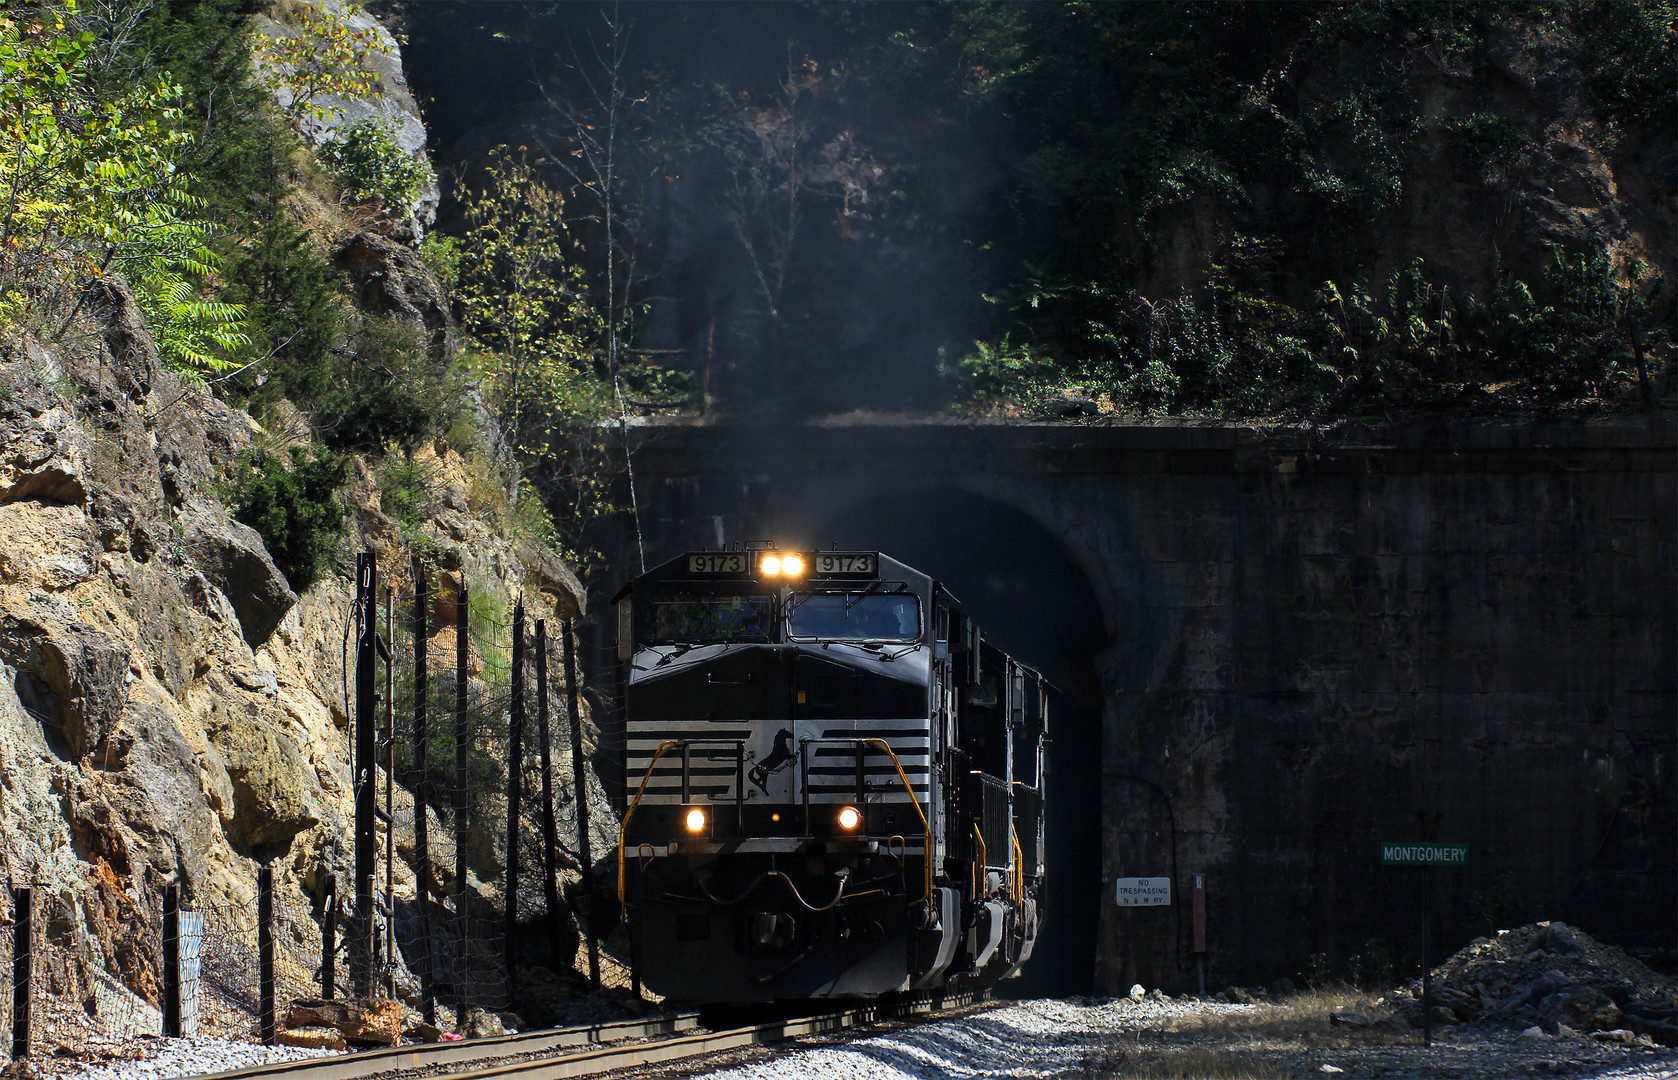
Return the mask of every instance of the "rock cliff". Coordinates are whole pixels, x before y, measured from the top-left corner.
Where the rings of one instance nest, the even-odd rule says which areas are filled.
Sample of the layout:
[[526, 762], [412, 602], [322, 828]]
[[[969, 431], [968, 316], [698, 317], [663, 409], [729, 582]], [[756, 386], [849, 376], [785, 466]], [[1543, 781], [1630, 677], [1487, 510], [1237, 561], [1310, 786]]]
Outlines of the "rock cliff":
[[[307, 440], [307, 426], [285, 401], [264, 415], [269, 426], [166, 368], [128, 283], [115, 276], [95, 281], [73, 324], [53, 342], [13, 327], [0, 335], [0, 713], [0, 875], [43, 892], [52, 992], [83, 1003], [126, 995], [157, 1005], [162, 891], [178, 883], [185, 905], [208, 912], [255, 911], [257, 865], [274, 865], [282, 889], [319, 900], [327, 874], [348, 881], [352, 814], [346, 671], [355, 551], [372, 550], [400, 597], [411, 595], [410, 553], [424, 553], [440, 610], [453, 607], [463, 586], [496, 618], [521, 595], [531, 617], [558, 622], [582, 614], [584, 590], [561, 558], [472, 498], [475, 469], [445, 442], [419, 447], [410, 457], [434, 499], [400, 523], [386, 515], [374, 463], [358, 458], [342, 494], [348, 520], [331, 568], [312, 584], [288, 581], [257, 530], [237, 520], [232, 505], [241, 453], [278, 453]], [[454, 343], [445, 290], [397, 235], [401, 221], [375, 234], [363, 223], [324, 239], [337, 254], [346, 294], [365, 316], [410, 323], [422, 348], [446, 360]], [[397, 790], [395, 893], [411, 901], [421, 871], [439, 894], [451, 889], [456, 867], [440, 819], [429, 810], [432, 862], [418, 867], [411, 795]], [[383, 100], [367, 114], [392, 126], [406, 151], [421, 154], [425, 135], [402, 81], [396, 43], [383, 30]], [[506, 840], [483, 835], [474, 848], [471, 888], [496, 905]], [[615, 842], [615, 820], [596, 780], [588, 785], [599, 853]], [[562, 695], [557, 694], [556, 785], [571, 800]], [[483, 649], [473, 645], [472, 695], [493, 709]], [[411, 208], [416, 222], [428, 221], [437, 192], [432, 178]], [[453, 630], [435, 632], [432, 654], [453, 653]], [[356, 25], [378, 26], [356, 8], [333, 8]], [[289, 930], [299, 941], [318, 931], [300, 924]], [[579, 880], [575, 863], [565, 868], [568, 889]]]

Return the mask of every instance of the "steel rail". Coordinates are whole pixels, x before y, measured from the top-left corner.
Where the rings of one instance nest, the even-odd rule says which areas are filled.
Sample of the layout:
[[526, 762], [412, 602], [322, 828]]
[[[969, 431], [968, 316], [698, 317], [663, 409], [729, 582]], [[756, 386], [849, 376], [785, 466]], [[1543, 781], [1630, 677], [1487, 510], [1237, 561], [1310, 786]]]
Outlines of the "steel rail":
[[505, 1036], [432, 1043], [410, 1044], [314, 1058], [297, 1059], [203, 1075], [193, 1080], [255, 1080], [282, 1076], [289, 1080], [353, 1080], [388, 1073], [543, 1052], [651, 1036], [669, 1035], [694, 1029], [700, 1024], [698, 1012], [688, 1012], [646, 1020], [621, 1021], [526, 1032]]
[[937, 1012], [982, 1000], [984, 990], [954, 995], [925, 993], [906, 1000], [877, 1001], [855, 1009], [809, 1017], [775, 1021], [744, 1028], [682, 1036], [623, 1046], [603, 1047], [557, 1057], [506, 1064], [478, 1070], [451, 1073], [451, 1080], [561, 1080], [700, 1057], [779, 1042], [798, 1037], [837, 1031], [896, 1017]]
[[503, 1059], [601, 1042], [608, 1032], [623, 1032], [622, 1039], [697, 1027], [697, 1014], [689, 1013], [648, 1022], [627, 1022], [531, 1033], [501, 1038], [406, 1046], [325, 1058], [297, 1060], [214, 1074], [194, 1080], [258, 1080], [265, 1077], [283, 1077], [287, 1080], [359, 1080], [395, 1072], [482, 1061], [499, 1062], [477, 1069], [452, 1069], [448, 1074], [451, 1080], [560, 1080], [705, 1056], [855, 1027], [883, 1020], [931, 1014], [980, 1002], [988, 995], [986, 989], [953, 993], [939, 991], [871, 1003], [854, 1009], [808, 1017], [774, 1021], [748, 1027], [603, 1046], [507, 1062]]

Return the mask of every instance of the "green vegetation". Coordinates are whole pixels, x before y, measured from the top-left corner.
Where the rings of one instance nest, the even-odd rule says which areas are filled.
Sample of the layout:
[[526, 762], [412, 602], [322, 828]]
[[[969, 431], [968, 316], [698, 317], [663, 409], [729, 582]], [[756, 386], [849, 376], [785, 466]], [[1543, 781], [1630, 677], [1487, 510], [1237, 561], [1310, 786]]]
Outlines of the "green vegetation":
[[319, 153], [323, 162], [333, 170], [344, 187], [345, 194], [357, 200], [378, 199], [387, 210], [403, 211], [414, 195], [424, 174], [421, 165], [399, 147], [385, 129], [369, 120], [351, 127], [339, 138], [325, 144]]
[[[1512, 183], [1530, 165], [1525, 128], [1515, 117], [1491, 108], [1427, 119], [1406, 84], [1384, 73], [1406, 70], [1421, 48], [1439, 64], [1486, 66], [1486, 37], [1501, 19], [1552, 39], [1573, 34], [1591, 57], [1600, 107], [1617, 122], [1670, 132], [1675, 8], [1668, 2], [1486, 9], [1418, 2], [1282, 8], [1248, 5], [1072, 5], [1031, 8], [1006, 34], [957, 35], [994, 70], [979, 92], [1029, 117], [1039, 142], [1022, 167], [1021, 208], [1044, 227], [1018, 232], [1010, 244], [1031, 272], [1012, 288], [1005, 334], [963, 362], [972, 378], [957, 381], [958, 400], [987, 407], [1001, 394], [1028, 408], [1046, 385], [1080, 383], [1144, 411], [1232, 414], [1342, 412], [1439, 405], [1479, 410], [1495, 399], [1461, 390], [1508, 383], [1518, 406], [1548, 406], [1612, 396], [1631, 381], [1634, 336], [1645, 353], [1672, 318], [1672, 292], [1636, 262], [1610, 262], [1601, 249], [1552, 252], [1541, 278], [1522, 281], [1504, 272], [1487, 295], [1463, 287], [1460, 268], [1420, 261], [1377, 273], [1415, 164], [1414, 142], [1432, 125], [1468, 176], [1486, 184]], [[1140, 284], [1159, 273], [1155, 238], [1189, 220], [1227, 221], [1200, 274], [1181, 275], [1163, 295]], [[1102, 219], [1135, 222], [1115, 230], [1087, 226]], [[1302, 276], [1319, 287], [1304, 296], [1294, 283]]]
[[[186, 376], [232, 366], [227, 353], [247, 343], [241, 306], [199, 295], [198, 289], [220, 263], [208, 246], [216, 229], [197, 216], [205, 204], [188, 192], [188, 178], [177, 169], [176, 157], [191, 138], [182, 130], [181, 87], [162, 71], [126, 84], [110, 77], [111, 62], [98, 48], [99, 36], [74, 24], [78, 8], [67, 2], [64, 7], [0, 14], [0, 212], [0, 321], [35, 326], [57, 338], [67, 331], [80, 307], [79, 295], [93, 277], [122, 272], [132, 280], [167, 363]], [[56, 313], [65, 315], [55, 330], [46, 325]]]
[[[332, 515], [349, 451], [377, 459], [385, 509], [419, 545], [432, 496], [414, 451], [452, 446], [470, 463], [473, 509], [576, 553], [588, 522], [609, 512], [625, 415], [919, 407], [1030, 413], [1071, 408], [1229, 416], [1449, 410], [1649, 408], [1672, 389], [1671, 253], [1650, 249], [1645, 232], [1591, 234], [1589, 198], [1545, 189], [1573, 163], [1647, 179], [1613, 195], [1633, 210], [1664, 192], [1678, 10], [1670, 0], [1471, 5], [1424, 0], [1311, 5], [1185, 4], [655, 5], [620, 20], [616, 5], [406, 5], [417, 76], [446, 80], [435, 110], [476, 127], [539, 56], [573, 58], [525, 97], [552, 110], [525, 146], [461, 164], [456, 214], [419, 252], [445, 293], [426, 292], [426, 315], [345, 286], [377, 277], [343, 241], [360, 230], [407, 238], [405, 216], [425, 169], [376, 123], [346, 124], [342, 101], [378, 95], [378, 32], [313, 4], [251, 0], [161, 0], [125, 16], [116, 5], [44, 0], [0, 12], [0, 324], [46, 340], [76, 325], [92, 278], [118, 272], [132, 282], [167, 365], [189, 380], [231, 371], [213, 390], [267, 416], [301, 418], [319, 451], [246, 459], [237, 502], [300, 582], [320, 573], [343, 520]], [[1436, 200], [1455, 201], [1452, 220], [1498, 219], [1469, 243], [1433, 235]], [[1569, 231], [1546, 233], [1517, 223], [1552, 194]], [[255, 14], [278, 18], [278, 28], [253, 38]], [[715, 50], [675, 46], [715, 32]], [[1543, 87], [1570, 76], [1565, 104]]]
[[245, 305], [255, 355], [271, 357], [264, 365], [235, 378], [230, 389], [258, 409], [283, 395], [303, 404], [316, 403], [332, 384], [342, 325], [346, 318], [347, 304], [333, 273], [316, 250], [313, 239], [279, 215], [263, 223], [241, 247], [224, 283], [224, 294]]
[[332, 375], [330, 388], [320, 396], [319, 424], [325, 445], [336, 450], [381, 451], [390, 444], [407, 451], [451, 428], [462, 406], [462, 389], [455, 371], [429, 354], [418, 329], [408, 324], [369, 316], [360, 318], [349, 336], [347, 355]]
[[296, 125], [308, 120], [334, 120], [342, 114], [336, 106], [324, 103], [331, 98], [377, 97], [380, 83], [368, 68], [368, 56], [379, 42], [375, 29], [356, 30], [330, 12], [306, 3], [291, 6], [289, 31], [263, 39], [261, 56], [276, 68], [287, 69], [285, 115]]
[[230, 496], [236, 519], [258, 531], [275, 563], [295, 591], [303, 591], [329, 569], [344, 525], [346, 512], [338, 493], [349, 475], [350, 459], [318, 449], [312, 452], [293, 447], [288, 461], [278, 455], [260, 451], [242, 454]]
[[475, 367], [490, 388], [503, 432], [519, 453], [541, 452], [552, 441], [554, 425], [596, 420], [603, 410], [604, 392], [594, 377], [603, 323], [589, 303], [582, 270], [567, 257], [570, 245], [563, 196], [540, 178], [527, 160], [501, 147], [490, 156], [483, 189], [461, 193], [468, 227], [460, 252], [460, 295], [465, 311], [464, 326], [479, 348]]
[[[1422, 405], [1482, 393], [1486, 385], [1520, 380], [1523, 405], [1548, 406], [1606, 394], [1614, 385], [1642, 379], [1630, 341], [1634, 328], [1651, 322], [1652, 302], [1665, 284], [1644, 265], [1616, 272], [1601, 253], [1573, 256], [1554, 251], [1538, 290], [1507, 276], [1483, 299], [1434, 284], [1420, 259], [1396, 270], [1375, 287], [1361, 281], [1344, 288], [1329, 280], [1300, 308], [1281, 303], [1251, 285], [1251, 271], [1265, 259], [1238, 242], [1231, 265], [1214, 264], [1205, 293], [1152, 304], [1133, 292], [1122, 297], [1086, 290], [1083, 302], [1106, 309], [1088, 333], [1091, 361], [1079, 366], [1056, 365], [1030, 345], [979, 342], [951, 376], [957, 401], [981, 407], [1005, 401], [1028, 408], [1040, 407], [1050, 390], [1077, 387], [1151, 412], [1241, 415], [1304, 414], [1374, 407], [1385, 401]], [[1643, 350], [1668, 340], [1668, 329], [1655, 324], [1640, 338]]]

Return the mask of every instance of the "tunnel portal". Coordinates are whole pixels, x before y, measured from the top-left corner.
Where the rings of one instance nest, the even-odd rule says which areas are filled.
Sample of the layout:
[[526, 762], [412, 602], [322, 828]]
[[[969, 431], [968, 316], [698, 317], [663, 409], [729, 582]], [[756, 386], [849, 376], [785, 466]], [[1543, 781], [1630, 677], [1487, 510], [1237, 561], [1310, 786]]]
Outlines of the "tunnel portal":
[[[1212, 989], [1307, 973], [1394, 978], [1415, 970], [1420, 876], [1379, 864], [1379, 844], [1396, 841], [1469, 843], [1471, 864], [1437, 876], [1436, 940], [1449, 949], [1506, 926], [1558, 917], [1631, 949], [1673, 949], [1678, 888], [1678, 604], [1678, 425], [1658, 418], [1588, 425], [1463, 422], [1381, 426], [862, 424], [633, 427], [636, 517], [614, 515], [594, 538], [611, 570], [593, 586], [596, 608], [646, 561], [744, 539], [881, 549], [944, 580], [1002, 647], [1037, 666], [1067, 691], [1054, 728], [1050, 925], [1059, 947], [1022, 992], [1123, 994], [1135, 982], [1179, 992], [1195, 987], [1188, 881], [1206, 875], [1206, 977]], [[1174, 887], [1168, 906], [1119, 907], [1111, 889], [1122, 876], [1170, 876]]]

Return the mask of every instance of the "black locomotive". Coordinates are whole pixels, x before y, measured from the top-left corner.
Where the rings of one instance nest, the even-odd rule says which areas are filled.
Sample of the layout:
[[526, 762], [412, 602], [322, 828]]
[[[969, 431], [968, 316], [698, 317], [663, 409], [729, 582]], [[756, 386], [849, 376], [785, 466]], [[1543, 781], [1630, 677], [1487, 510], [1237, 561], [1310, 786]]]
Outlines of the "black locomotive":
[[693, 1002], [751, 1002], [817, 997], [864, 997], [973, 980], [983, 985], [1013, 975], [1032, 954], [1044, 893], [1044, 762], [1047, 686], [1040, 675], [991, 646], [939, 582], [876, 551], [791, 551], [749, 544], [740, 550], [687, 553], [637, 577], [619, 596], [619, 657], [627, 663], [626, 794], [617, 860], [617, 891], [628, 913], [642, 983], [664, 997]]

